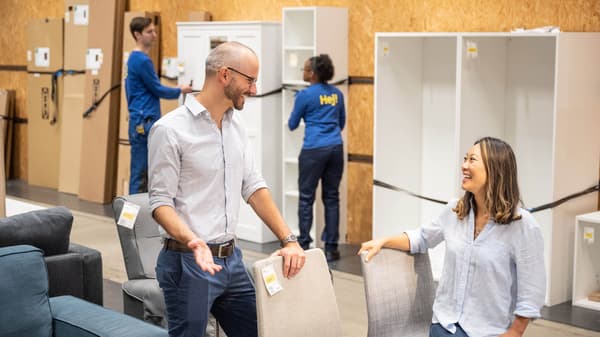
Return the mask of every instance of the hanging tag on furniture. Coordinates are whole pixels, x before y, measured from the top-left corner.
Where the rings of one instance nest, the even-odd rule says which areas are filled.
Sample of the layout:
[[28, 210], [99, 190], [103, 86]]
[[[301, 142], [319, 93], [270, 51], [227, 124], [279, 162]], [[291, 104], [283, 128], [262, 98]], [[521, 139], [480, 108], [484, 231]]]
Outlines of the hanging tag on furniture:
[[117, 224], [126, 228], [133, 229], [136, 218], [139, 212], [140, 206], [136, 204], [125, 202], [118, 220]]
[[262, 273], [262, 277], [268, 292], [270, 296], [274, 295], [283, 289], [277, 278], [273, 265], [269, 264], [262, 268], [261, 273]]
[[594, 242], [594, 228], [592, 227], [585, 227], [583, 228], [583, 232], [584, 240], [585, 240], [587, 244], [593, 244]]

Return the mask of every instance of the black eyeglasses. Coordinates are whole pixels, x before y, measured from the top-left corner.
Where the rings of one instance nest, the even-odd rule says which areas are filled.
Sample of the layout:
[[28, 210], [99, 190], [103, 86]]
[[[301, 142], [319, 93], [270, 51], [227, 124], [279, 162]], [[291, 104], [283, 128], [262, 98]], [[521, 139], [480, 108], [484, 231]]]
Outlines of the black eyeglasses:
[[250, 86], [251, 86], [257, 82], [257, 79], [246, 74], [232, 67], [227, 66], [226, 68], [246, 78]]

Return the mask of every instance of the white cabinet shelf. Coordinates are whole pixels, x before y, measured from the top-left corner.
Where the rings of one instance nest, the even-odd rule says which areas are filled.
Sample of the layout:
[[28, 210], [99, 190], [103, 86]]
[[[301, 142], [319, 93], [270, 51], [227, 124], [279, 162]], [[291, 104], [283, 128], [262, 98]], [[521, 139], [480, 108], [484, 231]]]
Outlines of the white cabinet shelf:
[[[335, 76], [331, 83], [347, 78], [348, 52], [348, 12], [346, 8], [326, 7], [286, 7], [282, 9], [283, 27], [282, 72], [282, 82], [287, 88], [283, 91], [282, 100], [282, 155], [284, 159], [282, 164], [283, 198], [283, 216], [286, 222], [295, 233], [299, 234], [298, 221], [298, 157], [302, 147], [305, 127], [303, 121], [294, 132], [289, 130], [287, 122], [293, 107], [296, 92], [310, 85], [302, 79], [304, 62], [309, 58], [324, 53], [329, 54], [335, 66]], [[321, 246], [320, 234], [324, 226], [322, 201], [320, 200], [321, 192], [317, 190], [314, 208], [315, 213], [311, 235], [317, 246]], [[340, 187], [340, 242], [344, 242], [346, 231], [346, 179], [347, 173], [344, 167], [344, 174]], [[347, 103], [347, 85], [337, 87], [344, 93]]]
[[[476, 139], [486, 136], [500, 137], [510, 143], [517, 157], [521, 195], [527, 207], [541, 205], [594, 185], [598, 178], [598, 154], [600, 150], [600, 133], [596, 130], [600, 122], [600, 63], [600, 33], [521, 34], [499, 33], [376, 33], [375, 69], [374, 178], [426, 196], [444, 200], [460, 197], [460, 167], [463, 156]], [[572, 238], [575, 215], [595, 210], [596, 196], [592, 194], [571, 201], [566, 205], [534, 214], [543, 230], [548, 281], [547, 304], [566, 302], [571, 296], [571, 251], [568, 238]], [[431, 221], [440, 211], [443, 206], [375, 186], [373, 192], [373, 237], [399, 233]], [[432, 256], [432, 265], [441, 264], [441, 256]]]
[[[179, 76], [179, 84], [188, 84], [193, 80], [193, 88], [198, 91], [203, 84], [205, 75], [205, 60], [210, 50], [222, 42], [237, 41], [251, 47], [257, 55], [260, 63], [257, 86], [257, 94], [265, 93], [281, 87], [281, 54], [272, 51], [281, 49], [281, 24], [274, 22], [178, 22], [177, 26], [178, 42], [178, 57], [185, 71]], [[262, 97], [247, 97], [243, 111], [235, 112], [243, 122], [250, 142], [254, 150], [256, 164], [268, 185], [272, 196], [278, 207], [282, 208], [281, 171], [282, 154], [281, 141], [281, 133], [277, 132], [283, 123], [280, 112], [281, 102], [281, 94], [275, 94]], [[261, 243], [277, 240], [248, 204], [241, 202], [236, 235], [245, 240]]]
[[573, 287], [572, 300], [573, 305], [596, 310], [600, 310], [600, 302], [590, 301], [587, 297], [593, 292], [600, 292], [600, 212], [595, 212], [577, 216], [576, 220], [574, 250]]

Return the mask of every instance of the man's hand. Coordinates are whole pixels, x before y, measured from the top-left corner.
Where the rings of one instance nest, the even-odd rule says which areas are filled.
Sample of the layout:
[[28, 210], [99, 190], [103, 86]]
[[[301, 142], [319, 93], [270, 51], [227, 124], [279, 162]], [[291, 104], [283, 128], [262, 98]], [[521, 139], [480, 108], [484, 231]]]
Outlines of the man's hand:
[[305, 261], [305, 256], [304, 251], [297, 242], [290, 242], [285, 245], [285, 247], [278, 250], [274, 252], [271, 256], [283, 256], [283, 276], [287, 278], [291, 278], [298, 274], [304, 265]]
[[520, 337], [523, 335], [519, 333], [518, 332], [510, 330], [509, 330], [504, 333], [498, 336], [499, 337]]
[[193, 250], [196, 262], [200, 267], [204, 271], [209, 273], [213, 275], [221, 270], [222, 266], [214, 263], [213, 257], [209, 247], [203, 240], [197, 238], [189, 241], [187, 245], [189, 248]]
[[191, 93], [192, 91], [192, 87], [189, 85], [180, 85], [179, 87], [181, 90], [182, 94], [184, 94]]

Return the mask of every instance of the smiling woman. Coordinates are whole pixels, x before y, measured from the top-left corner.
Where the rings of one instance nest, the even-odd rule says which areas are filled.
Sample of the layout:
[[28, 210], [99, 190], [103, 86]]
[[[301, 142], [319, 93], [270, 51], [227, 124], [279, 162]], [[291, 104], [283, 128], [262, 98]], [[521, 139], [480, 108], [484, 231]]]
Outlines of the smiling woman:
[[[366, 260], [373, 258], [384, 246], [414, 253], [423, 253], [444, 241], [446, 248], [443, 271], [433, 307], [433, 314], [430, 336], [521, 336], [531, 319], [540, 317], [540, 310], [545, 298], [545, 274], [543, 254], [543, 241], [540, 227], [530, 213], [519, 207], [520, 196], [517, 181], [517, 169], [515, 156], [509, 144], [497, 138], [487, 137], [477, 140], [467, 153], [462, 164], [462, 188], [466, 191], [462, 199], [450, 201], [439, 216], [429, 224], [396, 236], [363, 242], [359, 254], [367, 250]], [[466, 293], [457, 289], [470, 289]]]

